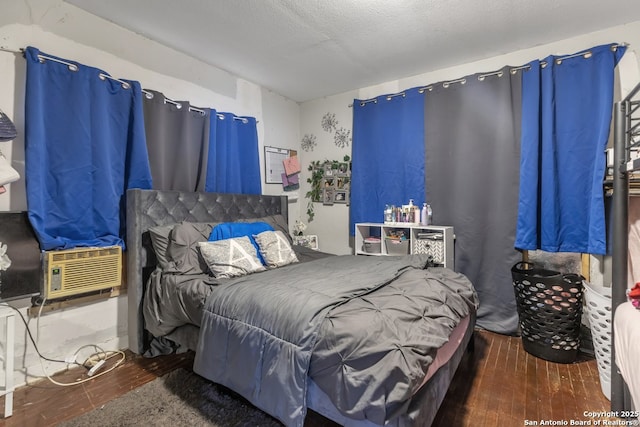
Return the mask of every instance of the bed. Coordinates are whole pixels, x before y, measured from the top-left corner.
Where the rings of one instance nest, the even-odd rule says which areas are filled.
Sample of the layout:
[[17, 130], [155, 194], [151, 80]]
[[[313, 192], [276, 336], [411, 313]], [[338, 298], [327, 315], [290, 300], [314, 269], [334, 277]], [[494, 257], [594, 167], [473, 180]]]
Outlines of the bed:
[[[221, 222], [231, 227], [267, 223], [274, 229], [255, 236], [283, 239], [291, 245], [287, 222], [287, 197], [146, 190], [127, 191], [127, 253], [129, 313], [129, 347], [135, 353], [152, 355], [187, 349], [195, 351], [194, 371], [213, 382], [225, 385], [288, 426], [302, 426], [308, 408], [344, 426], [430, 426], [467, 347], [471, 344], [478, 301], [474, 288], [464, 276], [444, 268], [426, 268], [430, 262], [426, 256], [378, 257], [326, 254], [299, 246], [289, 245], [297, 261], [271, 264], [274, 258], [259, 247], [272, 268], [222, 279], [208, 274], [225, 263], [210, 262], [213, 255], [246, 243], [243, 237], [204, 243]], [[169, 264], [163, 247], [168, 241], [175, 254], [190, 256], [190, 262]], [[180, 264], [180, 271], [170, 270]]]

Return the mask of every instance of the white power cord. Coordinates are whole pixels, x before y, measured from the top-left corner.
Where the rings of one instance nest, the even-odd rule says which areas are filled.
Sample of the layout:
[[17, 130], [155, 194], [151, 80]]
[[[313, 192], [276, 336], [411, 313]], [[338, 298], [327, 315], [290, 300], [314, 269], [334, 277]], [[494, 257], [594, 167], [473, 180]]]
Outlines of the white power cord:
[[[67, 356], [64, 361], [48, 358], [41, 354], [29, 328], [29, 326], [20, 310], [10, 304], [2, 303], [1, 305], [11, 308], [18, 313], [25, 327], [28, 336], [35, 350], [39, 357], [39, 361], [43, 372], [47, 379], [53, 383], [60, 386], [71, 386], [80, 384], [106, 374], [112, 371], [126, 361], [126, 354], [122, 351], [118, 350], [110, 351], [104, 351], [98, 346], [94, 344], [85, 345], [79, 348], [73, 355]], [[43, 361], [44, 360], [51, 362], [71, 364], [83, 366], [90, 371], [87, 378], [70, 383], [62, 383], [55, 380], [47, 373]], [[92, 347], [97, 351], [92, 354], [81, 364], [77, 362], [78, 353], [86, 347]], [[96, 374], [105, 365], [106, 361], [118, 355], [121, 357], [111, 367]], [[42, 309], [42, 304], [38, 314], [38, 326], [39, 324], [39, 319]]]
[[[88, 358], [82, 365], [86, 367], [90, 364], [88, 375], [89, 377], [84, 379], [75, 381], [70, 383], [63, 383], [53, 379], [52, 377], [47, 374], [42, 359], [39, 359], [43, 371], [48, 379], [54, 384], [61, 386], [72, 386], [84, 383], [108, 373], [112, 371], [119, 366], [125, 361], [126, 357], [125, 352], [118, 350], [114, 351], [95, 353]], [[103, 371], [96, 374], [105, 364], [108, 359], [120, 355], [120, 359], [115, 362], [114, 365]], [[101, 355], [103, 357], [96, 361], [95, 359]]]

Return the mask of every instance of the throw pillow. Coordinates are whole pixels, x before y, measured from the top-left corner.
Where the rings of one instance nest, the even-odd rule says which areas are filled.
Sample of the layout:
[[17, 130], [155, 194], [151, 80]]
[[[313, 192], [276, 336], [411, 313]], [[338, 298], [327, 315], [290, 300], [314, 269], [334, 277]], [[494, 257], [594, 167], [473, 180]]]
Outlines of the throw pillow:
[[260, 249], [260, 253], [265, 261], [267, 266], [271, 268], [275, 268], [294, 263], [299, 261], [296, 255], [293, 251], [286, 237], [283, 232], [278, 230], [279, 231], [268, 231], [255, 235], [254, 238]]
[[217, 278], [227, 278], [245, 275], [251, 273], [265, 270], [265, 268], [257, 256], [255, 249], [253, 245], [247, 236], [198, 243], [201, 254], [212, 274]]

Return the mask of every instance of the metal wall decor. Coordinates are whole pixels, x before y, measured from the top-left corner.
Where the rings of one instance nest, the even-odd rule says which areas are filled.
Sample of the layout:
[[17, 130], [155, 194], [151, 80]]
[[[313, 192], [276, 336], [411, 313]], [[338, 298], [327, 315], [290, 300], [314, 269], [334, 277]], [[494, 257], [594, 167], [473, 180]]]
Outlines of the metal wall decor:
[[351, 139], [350, 130], [343, 127], [340, 127], [342, 128], [336, 130], [334, 137], [334, 141], [335, 145], [341, 148], [344, 148], [349, 146], [349, 141], [351, 141]]
[[321, 123], [322, 129], [330, 133], [337, 129], [338, 123], [335, 113], [326, 113], [322, 118]]
[[302, 139], [301, 142], [301, 147], [305, 152], [313, 151], [313, 148], [317, 145], [316, 140], [316, 136], [312, 134], [305, 134]]

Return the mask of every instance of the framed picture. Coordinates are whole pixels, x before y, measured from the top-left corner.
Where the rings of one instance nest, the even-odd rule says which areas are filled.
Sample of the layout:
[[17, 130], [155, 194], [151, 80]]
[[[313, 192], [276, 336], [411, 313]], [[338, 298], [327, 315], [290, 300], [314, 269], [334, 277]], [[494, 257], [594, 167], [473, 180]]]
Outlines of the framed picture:
[[348, 203], [348, 196], [347, 191], [343, 190], [336, 190], [334, 193], [334, 203]]
[[333, 177], [336, 171], [337, 170], [332, 169], [332, 165], [330, 162], [328, 162], [323, 165], [324, 170], [324, 177]]
[[303, 235], [301, 236], [293, 236], [293, 243], [296, 245], [304, 246], [314, 250], [318, 250], [318, 239], [317, 235]]
[[324, 178], [324, 183], [323, 188], [331, 188], [335, 187], [336, 178], [332, 178], [328, 177], [330, 178]]
[[334, 195], [335, 189], [332, 187], [327, 187], [323, 189], [323, 199], [322, 201], [324, 205], [332, 205], [334, 202]]
[[349, 172], [349, 163], [340, 163], [338, 166], [338, 174], [341, 175], [347, 175]]

